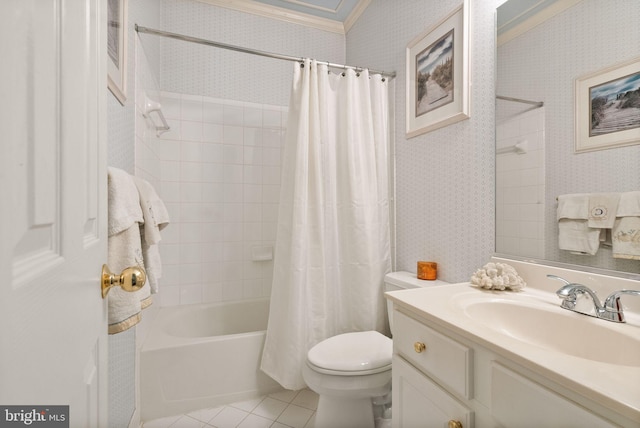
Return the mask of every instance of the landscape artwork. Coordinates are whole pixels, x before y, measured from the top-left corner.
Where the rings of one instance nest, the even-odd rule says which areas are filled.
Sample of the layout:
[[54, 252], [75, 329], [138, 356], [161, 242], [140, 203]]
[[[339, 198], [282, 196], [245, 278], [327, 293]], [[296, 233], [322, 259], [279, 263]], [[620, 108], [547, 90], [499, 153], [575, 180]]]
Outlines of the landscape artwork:
[[416, 68], [415, 72], [416, 89], [415, 108], [416, 116], [420, 116], [431, 111], [454, 101], [454, 30], [452, 29], [440, 39], [416, 55]]
[[590, 137], [627, 130], [640, 127], [640, 71], [639, 72], [589, 88], [589, 94], [591, 113], [591, 121], [589, 132]]
[[464, 0], [462, 4], [445, 16], [439, 21], [416, 36], [408, 43], [406, 51], [406, 96], [405, 100], [406, 116], [406, 135], [408, 139], [469, 118], [469, 87], [470, 83], [469, 62], [469, 0]]

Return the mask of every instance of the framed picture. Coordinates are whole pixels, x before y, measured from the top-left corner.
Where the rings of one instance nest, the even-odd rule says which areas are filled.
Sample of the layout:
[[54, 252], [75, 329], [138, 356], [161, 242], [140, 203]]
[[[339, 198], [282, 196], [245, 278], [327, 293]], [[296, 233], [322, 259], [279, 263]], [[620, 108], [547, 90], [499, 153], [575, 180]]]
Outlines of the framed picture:
[[636, 144], [640, 144], [640, 57], [630, 61], [620, 64], [577, 78], [575, 84], [575, 152], [582, 152], [607, 149]]
[[127, 0], [108, 0], [107, 53], [107, 66], [108, 88], [123, 106], [126, 99], [126, 83], [127, 35], [127, 24], [126, 20], [127, 14]]
[[408, 44], [406, 51], [406, 136], [410, 138], [454, 123], [469, 118], [469, 11], [468, 0], [462, 4], [434, 26], [419, 35]]

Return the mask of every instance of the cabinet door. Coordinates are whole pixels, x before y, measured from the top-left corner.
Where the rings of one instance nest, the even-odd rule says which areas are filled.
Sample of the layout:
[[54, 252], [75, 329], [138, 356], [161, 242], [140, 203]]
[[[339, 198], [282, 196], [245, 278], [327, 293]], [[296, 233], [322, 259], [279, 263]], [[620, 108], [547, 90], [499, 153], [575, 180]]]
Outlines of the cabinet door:
[[491, 385], [492, 411], [494, 418], [506, 427], [521, 428], [555, 427], [576, 428], [587, 427], [591, 428], [602, 427], [611, 427], [613, 424], [600, 418], [586, 409], [546, 388], [493, 361], [491, 368]]
[[394, 355], [392, 364], [393, 370], [393, 387], [392, 391], [393, 413], [393, 428], [447, 428], [449, 421], [459, 421], [464, 428], [469, 428], [473, 426], [473, 412], [455, 399], [430, 379], [398, 355]]

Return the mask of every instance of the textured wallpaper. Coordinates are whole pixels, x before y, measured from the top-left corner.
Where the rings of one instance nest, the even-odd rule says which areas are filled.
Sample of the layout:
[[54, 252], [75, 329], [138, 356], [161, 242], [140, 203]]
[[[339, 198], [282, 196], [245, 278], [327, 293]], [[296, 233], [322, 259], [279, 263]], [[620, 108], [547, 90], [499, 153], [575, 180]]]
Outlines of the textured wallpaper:
[[[127, 54], [127, 99], [123, 107], [109, 91], [107, 95], [107, 137], [108, 165], [120, 168], [132, 174], [135, 173], [136, 161], [135, 141], [136, 137], [135, 99], [136, 89], [136, 34], [134, 30], [134, 24], [139, 21], [144, 21], [149, 26], [159, 22], [159, 6], [155, 0], [128, 0]], [[108, 377], [109, 386], [108, 409], [109, 426], [113, 428], [128, 427], [136, 408], [136, 329], [131, 329], [117, 335], [109, 336]], [[150, 42], [145, 47], [151, 52], [151, 56], [157, 64], [157, 60], [159, 43]]]
[[[256, 103], [288, 106], [293, 63], [286, 61], [252, 55], [169, 39], [162, 39], [161, 89], [166, 91]], [[162, 29], [227, 44], [297, 57], [309, 57], [336, 63], [344, 63], [345, 42], [344, 36], [298, 25], [223, 8], [191, 0], [163, 0], [162, 5]]]
[[460, 4], [458, 0], [436, 1], [412, 0], [394, 1], [374, 0], [347, 35], [347, 62], [387, 71], [396, 70], [395, 135], [396, 219], [397, 270], [416, 271], [417, 260], [432, 260], [438, 262], [439, 278], [451, 282], [467, 281], [475, 269], [486, 263], [494, 251], [494, 112], [495, 8], [503, 1], [495, 0], [472, 1], [471, 11], [470, 48], [471, 87], [470, 92], [472, 118], [410, 139], [405, 139], [405, 64], [406, 46], [414, 37], [431, 27]]

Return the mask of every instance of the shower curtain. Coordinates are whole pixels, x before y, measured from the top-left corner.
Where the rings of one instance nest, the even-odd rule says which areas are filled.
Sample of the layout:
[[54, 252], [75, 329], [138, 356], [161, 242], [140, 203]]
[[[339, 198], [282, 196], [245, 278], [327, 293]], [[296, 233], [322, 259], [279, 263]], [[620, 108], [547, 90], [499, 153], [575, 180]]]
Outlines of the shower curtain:
[[287, 389], [297, 390], [305, 387], [301, 372], [308, 350], [318, 342], [340, 333], [371, 330], [385, 331], [387, 327], [383, 286], [384, 275], [391, 270], [388, 185], [389, 99], [389, 81], [381, 76], [347, 69], [340, 75], [329, 71], [327, 65], [306, 59], [303, 65], [295, 65], [283, 159], [281, 188], [270, 313], [261, 369]]

